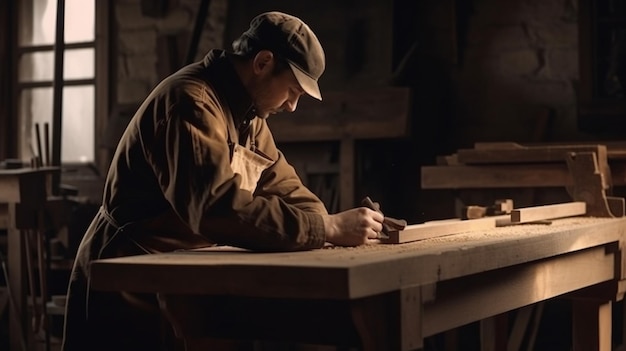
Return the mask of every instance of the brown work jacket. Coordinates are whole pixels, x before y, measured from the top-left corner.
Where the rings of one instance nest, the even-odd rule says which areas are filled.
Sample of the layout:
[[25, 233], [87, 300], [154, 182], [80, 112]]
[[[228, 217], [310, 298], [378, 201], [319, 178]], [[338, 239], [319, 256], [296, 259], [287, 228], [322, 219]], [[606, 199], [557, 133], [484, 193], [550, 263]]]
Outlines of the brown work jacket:
[[[202, 61], [186, 66], [161, 82], [141, 105], [121, 137], [106, 179], [102, 207], [92, 222], [79, 247], [68, 294], [65, 334], [65, 350], [81, 350], [81, 342], [88, 339], [110, 342], [106, 348], [127, 349], [122, 345], [115, 345], [116, 340], [128, 340], [138, 333], [136, 327], [150, 322], [132, 322], [134, 317], [126, 315], [128, 298], [91, 292], [89, 286], [89, 263], [94, 259], [146, 253], [155, 253], [220, 244], [265, 251], [303, 250], [322, 247], [325, 239], [322, 215], [328, 213], [320, 199], [306, 188], [276, 146], [266, 120], [255, 117], [251, 99], [236, 73], [228, 53], [213, 49]], [[241, 189], [242, 177], [231, 169], [232, 149], [237, 143], [270, 159], [272, 164], [262, 173], [254, 192]], [[113, 306], [118, 306], [118, 312], [112, 312]]]

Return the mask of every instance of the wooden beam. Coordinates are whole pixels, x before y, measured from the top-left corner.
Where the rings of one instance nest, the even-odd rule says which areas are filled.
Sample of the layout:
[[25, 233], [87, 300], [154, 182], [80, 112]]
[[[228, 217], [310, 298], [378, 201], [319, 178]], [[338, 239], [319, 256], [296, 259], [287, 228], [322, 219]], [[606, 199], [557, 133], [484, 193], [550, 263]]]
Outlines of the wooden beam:
[[508, 215], [493, 216], [476, 219], [463, 220], [457, 219], [446, 219], [410, 225], [403, 230], [390, 232], [388, 239], [382, 239], [381, 243], [394, 244], [403, 243], [472, 231], [491, 229], [496, 227], [541, 221], [551, 219], [583, 215], [586, 213], [586, 206], [585, 202], [571, 202], [567, 203], [538, 206], [515, 209]]
[[382, 239], [382, 243], [391, 243], [396, 244], [437, 237], [471, 231], [490, 229], [496, 227], [496, 217], [485, 217], [485, 218], [466, 220], [448, 220], [436, 221], [419, 224], [409, 225], [403, 231], [389, 232], [389, 239]]
[[[65, 0], [57, 0], [54, 51], [53, 92], [52, 111], [52, 165], [60, 167], [62, 153], [61, 149], [62, 145], [63, 105], [64, 66], [65, 42], [64, 36], [65, 32]], [[52, 193], [56, 195], [59, 191], [60, 179], [60, 174], [54, 174], [52, 182]]]
[[557, 145], [553, 146], [522, 147], [518, 148], [486, 149], [458, 149], [457, 154], [458, 162], [465, 164], [497, 164], [528, 163], [561, 162], [565, 162], [566, 156], [569, 152], [595, 152], [602, 153], [606, 159], [607, 153], [607, 147], [603, 145]]
[[[574, 186], [567, 164], [561, 163], [502, 165], [491, 165], [475, 166], [462, 165], [440, 166], [422, 166], [421, 171], [421, 189], [459, 189], [478, 188], [483, 189], [490, 188], [553, 187]], [[626, 186], [626, 163], [622, 162], [610, 163], [612, 186]]]
[[340, 171], [339, 177], [340, 181], [339, 190], [340, 194], [339, 203], [339, 210], [343, 211], [348, 209], [354, 207], [355, 203], [354, 194], [355, 156], [355, 143], [353, 139], [345, 139], [340, 142], [340, 155], [339, 159]]
[[539, 206], [516, 209], [511, 212], [511, 223], [526, 223], [539, 221], [543, 220], [584, 215], [586, 214], [586, 203], [581, 201], [579, 202], [574, 202], [558, 204]]

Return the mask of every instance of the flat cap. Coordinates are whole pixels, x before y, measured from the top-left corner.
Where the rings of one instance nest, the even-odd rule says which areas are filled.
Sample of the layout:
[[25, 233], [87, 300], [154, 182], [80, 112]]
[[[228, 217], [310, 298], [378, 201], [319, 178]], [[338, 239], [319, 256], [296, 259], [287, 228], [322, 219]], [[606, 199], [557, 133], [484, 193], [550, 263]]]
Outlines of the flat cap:
[[322, 101], [318, 80], [324, 71], [325, 67], [325, 57], [323, 49], [318, 39], [309, 26], [297, 17], [280, 12], [274, 11], [263, 13], [253, 18], [248, 29], [244, 34], [254, 39], [260, 44], [287, 61], [300, 85], [307, 94]]

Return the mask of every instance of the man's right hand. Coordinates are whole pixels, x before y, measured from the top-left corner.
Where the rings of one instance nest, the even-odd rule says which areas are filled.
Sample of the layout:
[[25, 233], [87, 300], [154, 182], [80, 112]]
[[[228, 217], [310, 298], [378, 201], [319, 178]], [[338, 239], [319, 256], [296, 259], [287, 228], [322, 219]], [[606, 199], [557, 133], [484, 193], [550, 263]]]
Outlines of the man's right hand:
[[378, 243], [378, 233], [382, 231], [383, 227], [382, 223], [384, 216], [380, 213], [365, 207], [356, 208], [329, 215], [323, 217], [327, 242], [340, 246], [356, 246], [360, 245]]

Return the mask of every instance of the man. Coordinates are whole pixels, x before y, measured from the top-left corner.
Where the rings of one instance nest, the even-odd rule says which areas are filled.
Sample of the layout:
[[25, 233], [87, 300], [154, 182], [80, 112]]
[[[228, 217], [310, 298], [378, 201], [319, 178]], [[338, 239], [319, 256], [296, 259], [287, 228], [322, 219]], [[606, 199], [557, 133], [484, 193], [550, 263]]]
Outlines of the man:
[[160, 318], [156, 297], [151, 295], [97, 292], [89, 289], [89, 263], [95, 259], [195, 248], [212, 245], [230, 245], [255, 250], [276, 251], [319, 249], [326, 242], [343, 246], [353, 246], [377, 242], [377, 235], [382, 229], [383, 215], [364, 207], [329, 215], [322, 202], [302, 184], [296, 173], [276, 147], [266, 121], [270, 115], [284, 111], [293, 112], [303, 94], [322, 100], [317, 82], [325, 67], [324, 51], [314, 33], [298, 18], [278, 12], [268, 12], [253, 19], [248, 30], [234, 42], [232, 53], [219, 50], [211, 50], [202, 61], [186, 66], [161, 82], [141, 105], [122, 136], [108, 172], [101, 209], [87, 230], [77, 254], [68, 293], [63, 350], [164, 350], [169, 329]]

